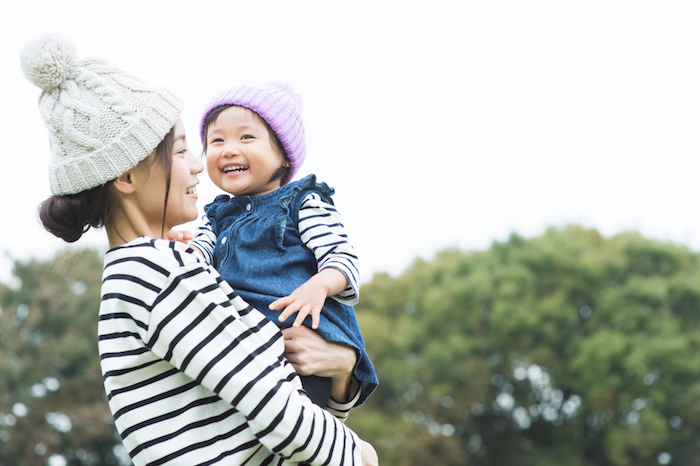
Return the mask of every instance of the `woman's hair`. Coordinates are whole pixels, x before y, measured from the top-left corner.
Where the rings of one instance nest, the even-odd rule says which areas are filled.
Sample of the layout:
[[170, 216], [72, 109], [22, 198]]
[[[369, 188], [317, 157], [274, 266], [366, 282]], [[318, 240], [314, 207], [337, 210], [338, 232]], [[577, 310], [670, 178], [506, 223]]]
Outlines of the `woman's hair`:
[[[59, 196], [52, 196], [41, 203], [38, 210], [40, 220], [47, 231], [68, 242], [75, 242], [92, 227], [99, 228], [112, 223], [115, 204], [115, 200], [111, 189], [115, 179], [104, 184], [75, 194]], [[166, 211], [170, 187], [172, 168], [172, 152], [174, 144], [174, 126], [154, 150], [154, 156], [148, 158], [140, 163], [156, 163], [165, 171], [166, 179], [165, 196], [161, 235], [164, 231]]]
[[[264, 118], [254, 111], [246, 107], [238, 106], [250, 112], [261, 122], [263, 123], [267, 130], [269, 135], [271, 144], [287, 165], [290, 165], [290, 160], [279, 138], [274, 130], [270, 126]], [[208, 128], [218, 117], [223, 111], [229, 108], [237, 106], [233, 104], [228, 104], [214, 108], [206, 117], [204, 123], [203, 156], [206, 156], [207, 144]], [[273, 175], [270, 181], [278, 179], [285, 179], [291, 168], [290, 166], [281, 166]]]

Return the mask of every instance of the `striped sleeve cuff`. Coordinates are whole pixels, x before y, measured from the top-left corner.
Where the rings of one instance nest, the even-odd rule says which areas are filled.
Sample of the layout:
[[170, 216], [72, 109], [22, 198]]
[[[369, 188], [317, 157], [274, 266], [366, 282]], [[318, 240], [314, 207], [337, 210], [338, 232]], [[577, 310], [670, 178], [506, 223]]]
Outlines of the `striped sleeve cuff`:
[[342, 403], [330, 398], [325, 409], [339, 420], [345, 422], [349, 415], [350, 410], [356, 405], [359, 400], [362, 390], [361, 385], [353, 375], [350, 386], [350, 393], [356, 392], [349, 401]]
[[211, 223], [206, 214], [204, 215], [201, 220], [194, 239], [189, 242], [189, 245], [196, 247], [202, 254], [207, 264], [211, 265], [213, 262], [213, 255], [214, 249], [217, 239], [212, 229]]

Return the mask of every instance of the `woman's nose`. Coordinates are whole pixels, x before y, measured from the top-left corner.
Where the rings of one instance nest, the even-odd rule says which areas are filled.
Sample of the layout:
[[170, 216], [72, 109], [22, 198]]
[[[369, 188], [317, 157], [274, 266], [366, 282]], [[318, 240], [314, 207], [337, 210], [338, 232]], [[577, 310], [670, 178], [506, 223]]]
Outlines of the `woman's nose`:
[[204, 165], [202, 161], [199, 157], [194, 156], [194, 154], [192, 154], [192, 158], [193, 160], [191, 164], [191, 173], [196, 174], [200, 173], [204, 170]]

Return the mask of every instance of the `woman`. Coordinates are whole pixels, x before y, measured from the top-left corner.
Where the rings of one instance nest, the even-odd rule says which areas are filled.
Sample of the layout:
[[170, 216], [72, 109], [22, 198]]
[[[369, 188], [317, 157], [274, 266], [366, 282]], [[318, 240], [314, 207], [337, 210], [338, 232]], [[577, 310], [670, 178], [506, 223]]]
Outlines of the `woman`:
[[[196, 187], [203, 165], [188, 149], [184, 128], [179, 117], [182, 105], [175, 97], [97, 59], [75, 60], [75, 46], [55, 36], [43, 37], [22, 51], [22, 67], [28, 79], [44, 90], [38, 103], [49, 133], [53, 158], [49, 169], [53, 196], [40, 205], [40, 218], [48, 231], [69, 242], [76, 241], [88, 228], [105, 226], [110, 247], [105, 257], [99, 328], [100, 358], [108, 401], [123, 442], [135, 465], [261, 464], [377, 464], [375, 452], [333, 415], [313, 404], [303, 392], [295, 369], [285, 356], [284, 339], [278, 328], [240, 298], [214, 270], [201, 261], [186, 244], [162, 240], [172, 227], [197, 218]], [[343, 418], [358, 396], [349, 379], [355, 356], [346, 348], [330, 345], [305, 333], [288, 333], [288, 355], [301, 369], [333, 379], [334, 393], [346, 393], [347, 399], [329, 403], [328, 409]], [[315, 363], [300, 348], [309, 341], [337, 355], [337, 363]]]

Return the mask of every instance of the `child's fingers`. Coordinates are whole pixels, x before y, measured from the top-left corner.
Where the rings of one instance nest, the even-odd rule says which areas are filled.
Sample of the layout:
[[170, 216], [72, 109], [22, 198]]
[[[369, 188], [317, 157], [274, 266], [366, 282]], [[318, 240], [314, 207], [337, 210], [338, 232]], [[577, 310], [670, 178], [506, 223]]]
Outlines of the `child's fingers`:
[[282, 322], [286, 320], [293, 314], [298, 311], [300, 306], [296, 303], [292, 303], [284, 309], [278, 318], [280, 322]]
[[315, 331], [318, 327], [320, 322], [320, 310], [317, 311], [319, 312], [312, 312], [312, 327]]
[[288, 306], [293, 302], [294, 302], [294, 298], [290, 296], [286, 296], [278, 299], [274, 301], [268, 306], [270, 310], [279, 310]]
[[307, 307], [302, 307], [304, 308], [300, 309], [295, 320], [292, 326], [297, 328], [301, 326], [304, 320], [308, 314], [308, 310]]
[[182, 237], [182, 233], [179, 231], [174, 230], [170, 230], [164, 235], [166, 240], [173, 241], [179, 241]]
[[187, 230], [170, 230], [164, 234], [164, 238], [170, 241], [173, 241], [186, 243], [194, 238], [191, 232]]

